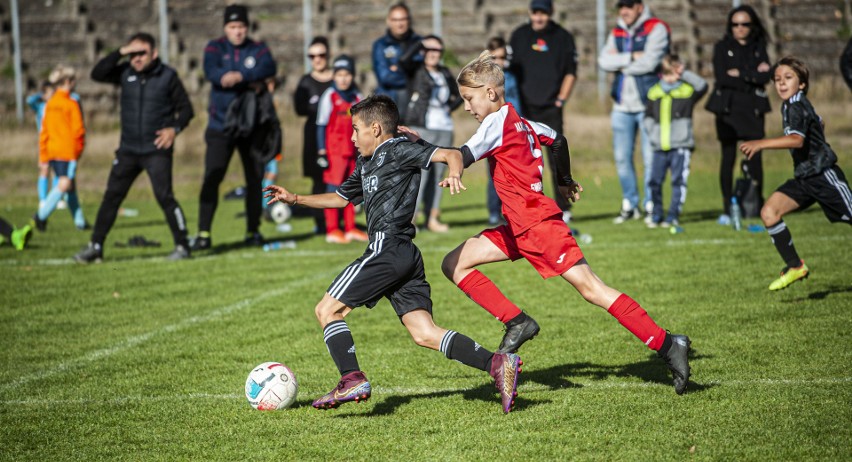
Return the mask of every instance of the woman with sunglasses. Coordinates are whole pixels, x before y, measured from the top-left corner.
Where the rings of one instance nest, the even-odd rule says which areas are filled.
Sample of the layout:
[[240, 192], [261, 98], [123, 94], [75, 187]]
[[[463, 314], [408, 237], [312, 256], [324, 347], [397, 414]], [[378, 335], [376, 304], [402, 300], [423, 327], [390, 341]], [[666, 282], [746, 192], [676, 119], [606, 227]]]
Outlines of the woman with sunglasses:
[[[463, 104], [454, 76], [442, 62], [444, 50], [443, 40], [435, 35], [427, 35], [418, 45], [410, 47], [400, 59], [400, 65], [407, 75], [407, 101], [403, 102], [404, 107], [402, 119], [402, 124], [410, 127], [419, 133], [424, 140], [436, 146], [452, 146], [454, 124], [450, 113]], [[443, 233], [449, 230], [448, 225], [439, 221], [442, 190], [439, 184], [443, 179], [447, 166], [443, 164], [431, 164], [429, 169], [422, 172], [415, 215], [415, 220], [421, 210], [427, 218], [426, 227], [429, 231]]]
[[[705, 108], [716, 115], [717, 137], [721, 144], [722, 155], [720, 167], [720, 182], [724, 209], [718, 220], [718, 224], [727, 225], [731, 224], [731, 200], [733, 196], [733, 174], [737, 156], [737, 142], [761, 139], [765, 136], [764, 114], [771, 110], [764, 86], [770, 81], [770, 66], [767, 51], [767, 35], [758, 16], [752, 7], [743, 4], [728, 13], [725, 37], [715, 44], [713, 56], [713, 68], [715, 79], [715, 87]], [[763, 201], [763, 174], [761, 156], [759, 152], [749, 160], [743, 159], [743, 169], [755, 184], [759, 200], [754, 213], [758, 213]]]
[[[306, 116], [303, 134], [303, 176], [312, 179], [312, 194], [321, 194], [327, 190], [323, 179], [323, 172], [328, 166], [328, 159], [318, 157], [318, 150], [316, 133], [317, 129], [316, 121], [320, 97], [331, 85], [333, 72], [329, 65], [329, 44], [327, 38], [323, 36], [318, 36], [313, 38], [308, 48], [308, 58], [310, 59], [311, 71], [301, 78], [294, 93], [294, 104], [296, 112], [299, 116]], [[314, 217], [316, 234], [325, 234], [326, 229], [323, 211], [318, 209], [313, 209], [312, 213]]]

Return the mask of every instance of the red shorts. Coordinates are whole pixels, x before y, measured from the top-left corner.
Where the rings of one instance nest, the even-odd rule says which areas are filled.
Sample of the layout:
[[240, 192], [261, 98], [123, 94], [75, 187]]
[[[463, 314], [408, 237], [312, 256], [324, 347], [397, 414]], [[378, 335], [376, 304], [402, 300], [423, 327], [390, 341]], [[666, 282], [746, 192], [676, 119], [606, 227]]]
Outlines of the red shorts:
[[560, 214], [552, 217], [531, 227], [518, 236], [513, 235], [508, 225], [504, 225], [483, 231], [481, 234], [489, 239], [505, 254], [513, 261], [524, 258], [536, 269], [544, 279], [561, 275], [583, 258], [583, 254], [572, 235], [570, 229], [562, 220]]

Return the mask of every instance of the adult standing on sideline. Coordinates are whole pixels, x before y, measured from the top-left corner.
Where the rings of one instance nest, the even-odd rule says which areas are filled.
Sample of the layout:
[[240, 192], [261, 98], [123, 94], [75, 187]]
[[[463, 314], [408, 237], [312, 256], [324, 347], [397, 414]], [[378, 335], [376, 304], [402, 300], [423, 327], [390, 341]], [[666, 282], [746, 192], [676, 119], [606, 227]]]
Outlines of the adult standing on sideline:
[[[308, 55], [311, 65], [311, 71], [303, 76], [298, 83], [294, 95], [294, 104], [296, 112], [299, 116], [306, 116], [303, 132], [303, 176], [311, 178], [312, 182], [311, 194], [321, 194], [326, 192], [326, 186], [323, 180], [323, 172], [328, 167], [326, 158], [323, 165], [318, 164], [317, 128], [316, 121], [320, 97], [332, 84], [333, 71], [329, 66], [330, 49], [328, 39], [322, 35], [313, 38], [308, 48]], [[318, 209], [310, 209], [315, 221], [315, 234], [325, 234], [325, 221], [323, 211]]]
[[386, 34], [374, 42], [372, 48], [372, 62], [378, 85], [375, 93], [389, 95], [399, 107], [401, 119], [403, 117], [408, 98], [407, 93], [407, 75], [398, 62], [410, 46], [416, 46], [423, 39], [413, 31], [410, 10], [405, 3], [399, 2], [390, 6], [386, 20], [387, 28]]
[[[718, 224], [727, 225], [731, 223], [730, 207], [733, 194], [733, 174], [737, 156], [737, 144], [738, 140], [749, 141], [765, 138], [765, 125], [764, 114], [771, 110], [765, 87], [771, 78], [771, 68], [767, 52], [767, 35], [758, 16], [752, 7], [743, 5], [730, 11], [727, 18], [725, 37], [714, 45], [713, 64], [715, 87], [705, 107], [715, 114], [717, 137], [721, 144], [720, 184], [724, 209], [718, 220]], [[761, 155], [760, 151], [748, 160], [743, 159], [744, 167], [756, 184], [761, 206], [763, 202], [763, 173]]]
[[[442, 64], [444, 49], [443, 39], [435, 35], [427, 35], [417, 47], [409, 47], [399, 62], [408, 75], [408, 104], [402, 123], [419, 132], [424, 140], [436, 146], [452, 146], [454, 125], [451, 112], [463, 104], [455, 78], [448, 68]], [[433, 232], [448, 232], [449, 226], [440, 221], [440, 203], [442, 196], [442, 188], [439, 183], [443, 180], [447, 165], [440, 163], [436, 163], [423, 170], [415, 210], [415, 220], [421, 209], [426, 217], [426, 228]]]
[[120, 142], [109, 176], [105, 193], [99, 209], [90, 241], [74, 258], [78, 263], [89, 263], [102, 260], [103, 244], [115, 220], [120, 206], [136, 178], [144, 170], [148, 174], [154, 194], [172, 232], [175, 248], [168, 258], [173, 261], [190, 257], [185, 216], [173, 193], [172, 171], [174, 139], [188, 125], [194, 114], [190, 100], [176, 71], [160, 61], [153, 36], [147, 33], [137, 33], [130, 38], [127, 44], [109, 54], [97, 63], [91, 73], [92, 80], [121, 86], [121, 133]]
[[614, 101], [611, 117], [614, 157], [623, 195], [621, 210], [614, 220], [616, 224], [641, 217], [637, 177], [633, 159], [636, 134], [640, 134], [641, 149], [644, 169], [643, 190], [646, 221], [650, 221], [653, 204], [649, 185], [653, 159], [653, 150], [642, 122], [649, 89], [659, 81], [658, 72], [663, 56], [669, 52], [670, 42], [670, 28], [665, 22], [653, 16], [650, 10], [639, 0], [618, 0], [616, 4], [619, 18], [616, 25], [608, 36], [598, 59], [599, 68], [615, 74], [610, 93]]
[[245, 243], [251, 245], [263, 245], [263, 238], [259, 231], [262, 208], [261, 185], [264, 165], [251, 154], [252, 137], [230, 134], [225, 131], [226, 120], [231, 104], [247, 92], [265, 91], [265, 79], [276, 75], [276, 66], [269, 49], [263, 42], [254, 41], [247, 36], [249, 23], [247, 6], [232, 5], [225, 7], [224, 24], [224, 36], [210, 41], [204, 49], [204, 70], [206, 79], [212, 84], [208, 112], [208, 125], [205, 135], [206, 149], [204, 179], [200, 194], [198, 233], [192, 244], [193, 250], [209, 249], [212, 244], [211, 236], [212, 222], [218, 203], [219, 187], [225, 175], [234, 149], [238, 150], [242, 162], [246, 184], [245, 204], [246, 210], [246, 234]]
[[[559, 133], [564, 132], [564, 105], [570, 97], [576, 80], [576, 75], [578, 55], [572, 34], [551, 19], [554, 10], [552, 0], [531, 0], [529, 7], [529, 22], [517, 28], [511, 35], [509, 43], [512, 53], [510, 70], [517, 79], [524, 117], [548, 125]], [[553, 183], [553, 196], [563, 213], [563, 220], [567, 223], [570, 219], [571, 204], [558, 193], [555, 165], [548, 163]]]

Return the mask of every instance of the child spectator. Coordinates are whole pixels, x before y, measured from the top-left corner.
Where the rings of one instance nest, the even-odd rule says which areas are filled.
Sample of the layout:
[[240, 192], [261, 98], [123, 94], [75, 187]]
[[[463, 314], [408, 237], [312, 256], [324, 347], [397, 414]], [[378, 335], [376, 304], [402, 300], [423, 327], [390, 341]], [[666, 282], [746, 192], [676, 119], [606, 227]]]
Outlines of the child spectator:
[[59, 64], [50, 74], [49, 80], [56, 90], [46, 105], [39, 140], [39, 150], [40, 162], [48, 163], [59, 180], [49, 193], [33, 218], [34, 225], [40, 231], [46, 231], [47, 219], [56, 208], [58, 203], [67, 192], [68, 206], [77, 228], [83, 230], [88, 227], [75, 190], [75, 179], [78, 160], [82, 154], [85, 141], [85, 130], [80, 104], [70, 96], [76, 84], [76, 73], [73, 68]]
[[[643, 122], [654, 152], [650, 185], [653, 205], [652, 219], [646, 223], [649, 228], [661, 226], [665, 228], [678, 224], [678, 220], [687, 195], [687, 182], [692, 149], [695, 144], [693, 132], [692, 116], [693, 108], [708, 90], [707, 82], [696, 74], [687, 70], [677, 55], [666, 55], [661, 62], [661, 80], [649, 89]], [[671, 202], [665, 219], [663, 221], [662, 186], [667, 170], [671, 170], [671, 183], [672, 193]]]
[[353, 337], [344, 318], [360, 306], [374, 307], [383, 296], [388, 299], [402, 323], [419, 346], [443, 352], [447, 358], [489, 373], [494, 378], [500, 394], [504, 413], [510, 412], [514, 401], [521, 361], [515, 353], [492, 353], [463, 334], [441, 328], [433, 322], [429, 284], [426, 280], [421, 252], [413, 242], [416, 227], [410, 222], [414, 212], [421, 170], [436, 162], [447, 163], [450, 175], [442, 183], [453, 195], [464, 189], [461, 178], [463, 168], [460, 151], [437, 149], [427, 143], [413, 143], [404, 138], [394, 138], [399, 120], [398, 108], [390, 97], [377, 94], [351, 107], [354, 144], [360, 152], [353, 172], [335, 191], [324, 194], [296, 195], [279, 186], [270, 186], [265, 189], [270, 201], [315, 208], [338, 208], [350, 202], [362, 203], [366, 212], [370, 244], [363, 255], [347, 267], [332, 283], [314, 311], [323, 329], [325, 344], [341, 375], [338, 385], [327, 394], [314, 401], [313, 406], [318, 409], [334, 408], [344, 403], [369, 399], [372, 388], [357, 360]]
[[[363, 98], [354, 82], [355, 72], [355, 62], [350, 56], [342, 55], [333, 61], [333, 82], [331, 87], [324, 92], [320, 99], [317, 117], [318, 164], [326, 165], [323, 177], [328, 192], [334, 192], [355, 169], [356, 149], [352, 141], [352, 117], [349, 111], [352, 106]], [[368, 236], [356, 227], [354, 206], [347, 203], [343, 210], [344, 231], [340, 229], [340, 214], [337, 208], [325, 208], [326, 241], [330, 243], [343, 244], [353, 241], [368, 242]]]
[[809, 268], [799, 256], [793, 243], [792, 236], [783, 219], [785, 215], [798, 210], [804, 210], [815, 203], [819, 204], [829, 221], [852, 224], [852, 193], [844, 173], [837, 164], [837, 156], [825, 139], [823, 122], [806, 96], [809, 89], [809, 71], [804, 62], [789, 56], [781, 59], [773, 66], [774, 86], [780, 98], [784, 101], [781, 108], [784, 136], [744, 142], [739, 148], [749, 159], [764, 149], [789, 149], [794, 165], [794, 177], [783, 184], [771, 195], [761, 209], [761, 218], [777, 251], [785, 263], [781, 276], [769, 285], [769, 290], [780, 290], [799, 280], [808, 277]]
[[540, 329], [536, 321], [504, 296], [492, 281], [475, 268], [482, 264], [526, 258], [544, 278], [560, 276], [575, 288], [586, 301], [605, 309], [623, 326], [665, 361], [672, 373], [676, 394], [685, 392], [690, 374], [688, 355], [690, 341], [687, 336], [670, 334], [655, 323], [645, 310], [632, 298], [606, 285], [592, 270], [562, 217], [562, 212], [555, 201], [544, 195], [542, 179], [543, 165], [541, 144], [550, 145], [551, 159], [557, 170], [558, 191], [568, 201], [578, 201], [582, 188], [571, 176], [569, 152], [566, 138], [548, 126], [519, 117], [513, 107], [503, 100], [503, 69], [492, 59], [489, 51], [484, 51], [479, 57], [464, 67], [457, 78], [467, 113], [471, 113], [481, 124], [476, 133], [460, 148], [466, 167], [479, 160], [487, 159], [499, 194], [503, 202], [503, 214], [508, 223], [485, 231], [465, 241], [445, 257], [441, 267], [445, 276], [456, 284], [467, 296], [505, 324], [506, 331], [497, 352], [516, 352], [523, 343], [538, 334]]

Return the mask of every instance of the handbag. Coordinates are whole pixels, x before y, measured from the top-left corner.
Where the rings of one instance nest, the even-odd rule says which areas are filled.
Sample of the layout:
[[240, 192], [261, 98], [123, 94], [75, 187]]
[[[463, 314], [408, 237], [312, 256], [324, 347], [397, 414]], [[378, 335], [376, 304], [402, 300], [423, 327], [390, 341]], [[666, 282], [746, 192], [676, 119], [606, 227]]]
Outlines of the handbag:
[[763, 199], [759, 184], [751, 176], [749, 172], [747, 163], [744, 160], [741, 164], [742, 177], [735, 181], [734, 193], [741, 208], [743, 218], [755, 218], [760, 216], [760, 211], [763, 205]]

